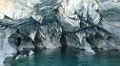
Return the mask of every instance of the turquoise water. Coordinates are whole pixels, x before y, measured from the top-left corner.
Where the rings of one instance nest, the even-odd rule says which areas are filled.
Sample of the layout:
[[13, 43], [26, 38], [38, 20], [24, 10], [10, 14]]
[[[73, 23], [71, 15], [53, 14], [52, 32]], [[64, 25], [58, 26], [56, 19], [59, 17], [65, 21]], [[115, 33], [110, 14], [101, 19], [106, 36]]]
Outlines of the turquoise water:
[[36, 54], [31, 56], [29, 56], [29, 57], [14, 61], [11, 63], [11, 66], [120, 66], [120, 56], [108, 55], [103, 55], [105, 54], [99, 55], [101, 54], [91, 55], [86, 55], [85, 52], [82, 51], [77, 49], [70, 48], [66, 49], [62, 49], [58, 48], [59, 49], [47, 49], [36, 51]]

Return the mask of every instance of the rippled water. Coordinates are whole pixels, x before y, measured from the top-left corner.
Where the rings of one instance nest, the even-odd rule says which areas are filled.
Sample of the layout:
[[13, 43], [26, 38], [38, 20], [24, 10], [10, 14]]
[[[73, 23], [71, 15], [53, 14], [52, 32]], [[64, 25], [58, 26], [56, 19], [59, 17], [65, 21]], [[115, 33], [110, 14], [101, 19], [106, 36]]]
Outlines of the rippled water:
[[24, 59], [17, 60], [11, 63], [11, 66], [120, 66], [120, 56], [116, 56], [106, 55], [102, 54], [104, 55], [97, 55], [99, 54], [93, 55], [86, 55], [85, 52], [81, 51], [77, 49], [67, 48], [69, 49], [62, 49], [58, 48], [60, 49], [46, 49], [37, 51], [35, 55], [27, 57], [28, 58], [22, 58]]

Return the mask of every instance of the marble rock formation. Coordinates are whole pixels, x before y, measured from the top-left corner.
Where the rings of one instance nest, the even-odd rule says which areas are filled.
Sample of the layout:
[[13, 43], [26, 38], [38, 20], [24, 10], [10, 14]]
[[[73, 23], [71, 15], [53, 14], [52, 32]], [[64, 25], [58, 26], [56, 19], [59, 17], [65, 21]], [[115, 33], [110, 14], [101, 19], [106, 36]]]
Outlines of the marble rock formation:
[[110, 53], [114, 52], [119, 53], [120, 51], [120, 22], [119, 24], [120, 18], [119, 16], [120, 12], [120, 0], [0, 0], [0, 66], [4, 65], [4, 61], [6, 57], [12, 57], [17, 59], [23, 56], [30, 55], [32, 51], [34, 54], [33, 50], [36, 49], [49, 48], [68, 47], [72, 47], [84, 50], [88, 53], [93, 54], [97, 53], [94, 51], [99, 50], [105, 52], [105, 53], [110, 52]]

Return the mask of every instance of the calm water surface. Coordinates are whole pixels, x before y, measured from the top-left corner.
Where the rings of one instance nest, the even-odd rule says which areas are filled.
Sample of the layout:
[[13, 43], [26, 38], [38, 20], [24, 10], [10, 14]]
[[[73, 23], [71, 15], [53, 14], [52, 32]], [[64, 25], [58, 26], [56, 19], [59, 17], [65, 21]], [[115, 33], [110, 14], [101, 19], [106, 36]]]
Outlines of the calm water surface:
[[104, 55], [105, 54], [101, 55], [98, 54], [94, 55], [86, 55], [85, 52], [81, 51], [77, 49], [67, 48], [69, 49], [63, 49], [57, 48], [59, 49], [47, 49], [36, 51], [36, 54], [32, 56], [29, 56], [29, 57], [18, 60], [15, 61], [10, 64], [12, 66], [120, 66], [120, 56]]

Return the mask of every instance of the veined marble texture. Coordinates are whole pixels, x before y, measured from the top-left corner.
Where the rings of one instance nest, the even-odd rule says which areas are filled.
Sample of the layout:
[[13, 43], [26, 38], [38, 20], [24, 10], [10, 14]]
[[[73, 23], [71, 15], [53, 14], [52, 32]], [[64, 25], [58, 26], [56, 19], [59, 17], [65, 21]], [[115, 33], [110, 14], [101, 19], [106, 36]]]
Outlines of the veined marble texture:
[[34, 48], [35, 49], [39, 48], [40, 49], [45, 48], [49, 48], [51, 49], [65, 46], [68, 47], [68, 46], [73, 47], [84, 50], [89, 54], [96, 54], [95, 50], [100, 50], [104, 52], [115, 52], [119, 53], [120, 51], [120, 14], [120, 0], [0, 0], [0, 65], [4, 65], [4, 61], [6, 57], [14, 57], [16, 58], [24, 56], [25, 53], [29, 54], [29, 52], [32, 52]]

